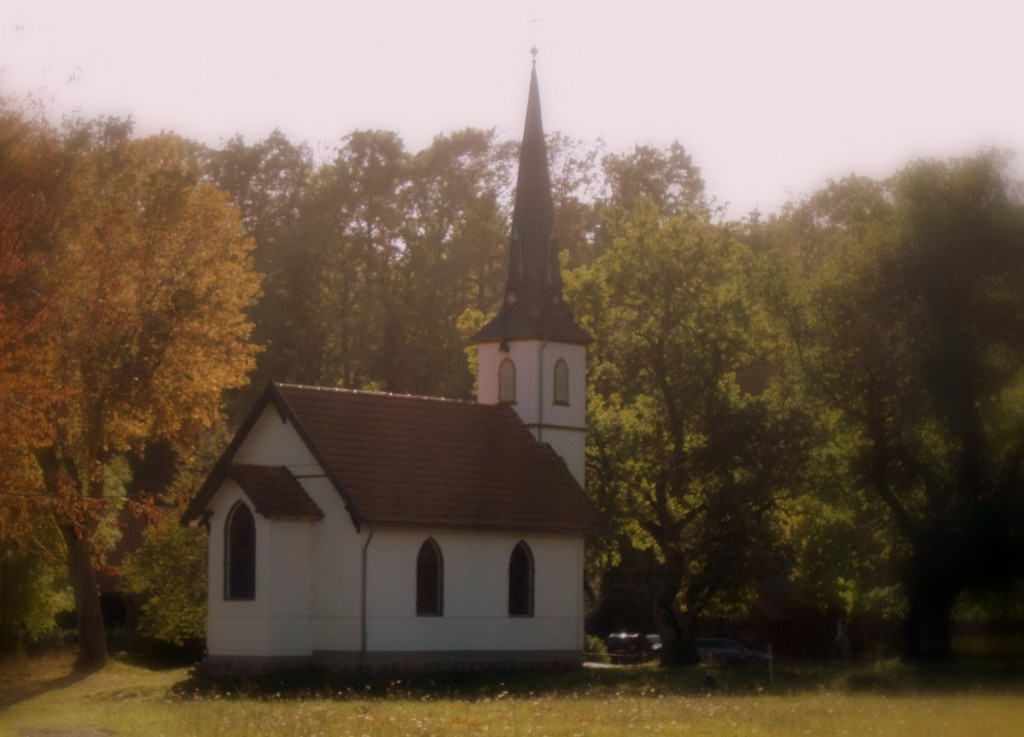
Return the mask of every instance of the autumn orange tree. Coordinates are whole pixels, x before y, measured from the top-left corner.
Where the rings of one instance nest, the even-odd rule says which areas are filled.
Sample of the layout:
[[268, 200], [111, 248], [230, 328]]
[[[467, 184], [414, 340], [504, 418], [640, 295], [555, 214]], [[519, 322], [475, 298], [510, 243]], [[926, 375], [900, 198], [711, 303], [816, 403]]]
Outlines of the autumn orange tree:
[[[248, 342], [251, 326], [245, 312], [260, 284], [250, 262], [251, 242], [243, 236], [240, 218], [223, 193], [201, 179], [196, 148], [172, 134], [133, 140], [131, 124], [113, 119], [75, 123], [47, 139], [55, 149], [32, 142], [33, 128], [11, 129], [0, 172], [6, 179], [9, 161], [36, 161], [23, 147], [51, 154], [45, 181], [24, 184], [20, 199], [3, 190], [5, 219], [16, 227], [4, 227], [0, 269], [16, 288], [4, 291], [0, 319], [0, 382], [6, 453], [30, 462], [17, 479], [5, 479], [1, 521], [52, 519], [59, 529], [75, 599], [80, 638], [79, 667], [87, 670], [104, 664], [107, 650], [95, 576], [106, 526], [125, 505], [131, 460], [157, 441], [181, 448], [219, 421], [223, 390], [242, 385], [254, 361], [255, 347]], [[33, 169], [26, 164], [20, 168], [27, 178]]]
[[52, 195], [56, 180], [57, 138], [47, 127], [27, 123], [21, 115], [0, 106], [0, 375], [4, 379], [0, 388], [0, 657], [17, 649], [29, 633], [46, 631], [52, 625], [54, 560], [40, 551], [48, 551], [57, 535], [51, 525], [40, 525], [34, 513], [34, 496], [27, 491], [38, 478], [37, 467], [23, 443], [12, 443], [15, 427], [24, 428], [18, 435], [25, 440], [30, 436], [32, 425], [20, 422], [28, 409], [31, 413], [43, 388], [40, 377], [25, 369], [31, 364], [26, 351], [40, 306], [39, 300], [31, 298], [32, 260], [22, 247], [26, 243], [40, 240], [52, 221]]

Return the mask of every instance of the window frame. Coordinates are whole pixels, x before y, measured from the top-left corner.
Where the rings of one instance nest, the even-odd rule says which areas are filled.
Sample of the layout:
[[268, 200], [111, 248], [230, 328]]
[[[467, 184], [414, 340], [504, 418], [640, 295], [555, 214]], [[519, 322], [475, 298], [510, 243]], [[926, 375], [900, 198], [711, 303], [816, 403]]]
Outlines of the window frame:
[[415, 575], [416, 591], [415, 609], [417, 617], [441, 617], [444, 613], [444, 561], [440, 547], [433, 537], [429, 537], [421, 545], [417, 554]]
[[508, 578], [508, 617], [529, 618], [534, 617], [535, 601], [535, 560], [531, 548], [525, 540], [520, 540], [514, 547], [509, 557]]
[[563, 358], [559, 358], [556, 362], [553, 369], [553, 404], [561, 406], [568, 406], [570, 403], [569, 372], [568, 364]]
[[516, 404], [517, 384], [517, 372], [515, 364], [511, 358], [504, 358], [499, 365], [498, 370], [498, 400], [500, 404]]
[[[231, 507], [225, 520], [224, 531], [224, 579], [223, 596], [225, 601], [254, 601], [256, 596], [256, 521], [253, 512], [244, 501], [239, 500]], [[241, 524], [247, 524], [247, 529], [239, 529]], [[247, 533], [248, 537], [237, 538]]]

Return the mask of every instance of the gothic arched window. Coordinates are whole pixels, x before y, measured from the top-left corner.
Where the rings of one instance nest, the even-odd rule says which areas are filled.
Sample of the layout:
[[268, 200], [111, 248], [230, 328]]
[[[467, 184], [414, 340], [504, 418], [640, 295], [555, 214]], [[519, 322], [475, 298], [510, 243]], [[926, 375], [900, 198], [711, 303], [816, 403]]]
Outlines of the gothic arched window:
[[532, 553], [525, 541], [520, 541], [512, 551], [509, 564], [509, 581], [508, 612], [509, 616], [532, 617], [534, 609], [534, 565]]
[[568, 366], [565, 360], [560, 359], [555, 363], [554, 370], [554, 404], [561, 405], [569, 405], [569, 371]]
[[421, 546], [417, 557], [416, 570], [416, 615], [421, 616], [441, 616], [443, 612], [443, 562], [440, 549], [436, 542], [432, 538], [428, 538]]
[[516, 399], [516, 372], [515, 365], [512, 360], [506, 358], [501, 363], [499, 367], [499, 402], [510, 404], [515, 403]]
[[224, 559], [225, 571], [224, 597], [228, 600], [255, 600], [256, 565], [255, 532], [255, 520], [247, 505], [238, 501], [230, 511], [225, 522], [225, 555]]

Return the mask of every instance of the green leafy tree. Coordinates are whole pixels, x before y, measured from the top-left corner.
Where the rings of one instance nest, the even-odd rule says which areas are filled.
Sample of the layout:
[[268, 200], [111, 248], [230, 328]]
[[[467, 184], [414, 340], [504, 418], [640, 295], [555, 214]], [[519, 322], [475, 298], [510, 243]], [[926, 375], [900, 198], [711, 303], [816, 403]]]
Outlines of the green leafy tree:
[[662, 563], [654, 599], [654, 620], [665, 641], [664, 657], [669, 663], [694, 661], [698, 618], [708, 607], [737, 601], [773, 560], [775, 498], [786, 482], [799, 446], [799, 413], [788, 410], [784, 395], [766, 390], [762, 373], [775, 347], [772, 322], [757, 300], [758, 262], [727, 227], [712, 225], [702, 213], [665, 218], [651, 201], [641, 197], [632, 211], [618, 210], [608, 224], [613, 246], [590, 266], [575, 272], [570, 300], [595, 339], [591, 368], [589, 479], [594, 497], [638, 547], [654, 548]]
[[392, 369], [394, 387], [402, 391], [467, 398], [473, 382], [462, 356], [466, 341], [452, 318], [481, 305], [490, 307], [499, 302], [505, 267], [507, 228], [503, 197], [509, 179], [514, 149], [498, 143], [494, 133], [470, 129], [435, 138], [430, 146], [416, 155], [410, 162], [408, 195], [403, 230], [404, 249], [396, 266], [397, 282], [392, 313], [401, 335], [400, 359]]
[[610, 192], [609, 201], [628, 210], [633, 209], [641, 198], [649, 199], [665, 217], [678, 216], [705, 207], [704, 183], [700, 171], [682, 145], [676, 142], [664, 150], [648, 145], [637, 145], [630, 154], [607, 154], [602, 163], [608, 188]]
[[146, 635], [177, 646], [205, 637], [206, 623], [206, 594], [207, 578], [205, 533], [199, 528], [180, 526], [175, 515], [169, 515], [164, 521], [147, 529], [141, 546], [125, 562], [121, 570], [121, 580], [125, 591], [139, 598], [141, 611], [139, 630]]
[[963, 591], [1020, 576], [1024, 525], [1024, 276], [1024, 206], [1000, 156], [986, 155], [946, 164], [930, 161], [915, 162], [883, 184], [853, 179], [831, 185], [786, 217], [792, 235], [788, 253], [805, 271], [793, 290], [792, 328], [808, 387], [833, 416], [841, 473], [849, 482], [844, 509], [876, 526], [906, 603], [903, 651], [909, 660], [951, 656], [951, 612]]
[[608, 194], [601, 162], [604, 149], [602, 141], [589, 145], [556, 132], [546, 136], [554, 208], [557, 215], [555, 224], [557, 241], [563, 249], [564, 266], [569, 270], [592, 262], [598, 254], [601, 206]]
[[0, 659], [14, 654], [53, 633], [57, 627], [56, 614], [70, 610], [73, 604], [65, 570], [53, 553], [59, 546], [59, 532], [46, 516], [34, 514], [32, 534], [21, 537], [4, 537], [0, 543]]
[[408, 155], [397, 134], [380, 131], [358, 131], [347, 136], [333, 161], [316, 169], [298, 201], [298, 217], [284, 239], [279, 267], [269, 275], [265, 290], [274, 299], [273, 308], [278, 312], [268, 336], [275, 380], [358, 388], [389, 387], [388, 362], [399, 360], [394, 349], [397, 338], [391, 319], [395, 286], [395, 266], [401, 251], [405, 193], [408, 187]]

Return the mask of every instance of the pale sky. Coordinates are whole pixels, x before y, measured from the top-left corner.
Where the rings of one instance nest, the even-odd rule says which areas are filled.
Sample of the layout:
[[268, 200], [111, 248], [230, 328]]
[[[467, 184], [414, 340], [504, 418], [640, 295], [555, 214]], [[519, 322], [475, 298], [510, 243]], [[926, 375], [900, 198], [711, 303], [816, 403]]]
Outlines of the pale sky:
[[591, 142], [600, 137], [611, 151], [624, 151], [639, 143], [666, 146], [678, 139], [702, 170], [709, 192], [739, 217], [755, 207], [766, 213], [850, 172], [883, 178], [916, 157], [968, 155], [987, 145], [1018, 150], [1024, 159], [1024, 0], [839, 1], [781, 0], [618, 0], [380, 0], [327, 2], [312, 0], [0, 0], [0, 94], [41, 97], [53, 113], [132, 116], [139, 135], [166, 130], [216, 146], [239, 132], [252, 144], [279, 127], [292, 141], [330, 147], [355, 128], [396, 130], [412, 152], [427, 146], [434, 135], [467, 127], [493, 128], [513, 139], [521, 134], [533, 47], [536, 42], [545, 128]]

